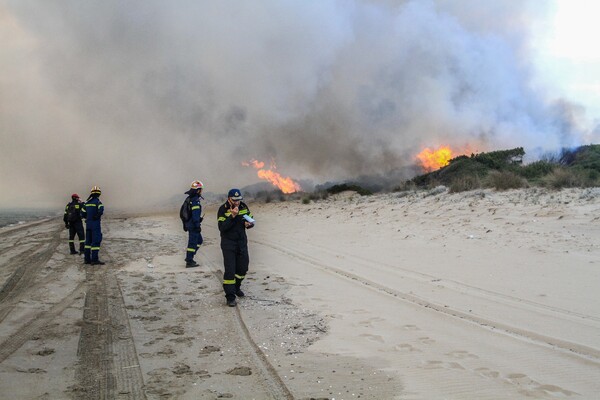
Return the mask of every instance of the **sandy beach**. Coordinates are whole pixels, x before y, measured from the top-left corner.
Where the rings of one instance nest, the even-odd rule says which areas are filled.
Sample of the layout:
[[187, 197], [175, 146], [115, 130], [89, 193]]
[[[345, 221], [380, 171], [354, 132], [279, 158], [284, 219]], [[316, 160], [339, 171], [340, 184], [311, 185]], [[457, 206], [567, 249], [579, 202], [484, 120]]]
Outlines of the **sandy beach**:
[[203, 229], [204, 243], [196, 259], [201, 267], [185, 269], [186, 236], [176, 214], [114, 215], [107, 201], [101, 255], [108, 264], [84, 268], [81, 256], [68, 254], [67, 232], [59, 218], [0, 230], [0, 398], [5, 399], [568, 399], [598, 399], [600, 384], [600, 188], [553, 191], [530, 189], [501, 192], [482, 190], [452, 194], [443, 189], [361, 196], [349, 191], [307, 205], [297, 201], [248, 204], [258, 223], [249, 233], [250, 269], [237, 308], [226, 307], [222, 287], [222, 260], [214, 205], [207, 205]]

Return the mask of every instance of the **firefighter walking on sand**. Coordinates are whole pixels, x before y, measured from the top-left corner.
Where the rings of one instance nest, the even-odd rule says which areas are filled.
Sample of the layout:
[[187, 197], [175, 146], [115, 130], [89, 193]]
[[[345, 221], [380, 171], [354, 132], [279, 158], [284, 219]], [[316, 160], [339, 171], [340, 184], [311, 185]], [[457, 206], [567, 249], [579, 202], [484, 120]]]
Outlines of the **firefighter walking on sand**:
[[203, 242], [203, 238], [201, 233], [202, 213], [202, 208], [200, 202], [203, 186], [201, 181], [196, 180], [191, 183], [189, 191], [185, 192], [189, 197], [184, 202], [180, 211], [180, 216], [182, 220], [184, 231], [188, 231], [188, 243], [186, 251], [186, 268], [190, 268], [197, 267], [199, 264], [194, 259], [195, 254], [197, 253], [198, 249]]
[[254, 221], [251, 213], [247, 205], [241, 201], [243, 198], [239, 189], [231, 189], [228, 193], [228, 199], [218, 210], [217, 218], [221, 239], [221, 246], [224, 262], [224, 271], [223, 286], [228, 307], [232, 307], [236, 306], [236, 297], [244, 297], [244, 293], [241, 289], [241, 284], [248, 270], [249, 262], [249, 257], [246, 230], [254, 227]]
[[101, 191], [98, 186], [92, 187], [90, 195], [84, 204], [82, 211], [82, 215], [86, 221], [86, 237], [84, 253], [84, 263], [94, 265], [104, 265], [105, 263], [99, 260], [99, 252], [102, 239], [101, 224], [101, 218], [104, 212], [104, 207], [99, 198]]
[[[69, 231], [69, 245], [71, 254], [79, 254], [84, 252], [85, 237], [81, 212], [83, 208], [83, 205], [78, 194], [71, 194], [71, 201], [66, 205], [63, 219], [66, 227]], [[75, 235], [77, 234], [79, 241], [79, 253], [75, 247]]]

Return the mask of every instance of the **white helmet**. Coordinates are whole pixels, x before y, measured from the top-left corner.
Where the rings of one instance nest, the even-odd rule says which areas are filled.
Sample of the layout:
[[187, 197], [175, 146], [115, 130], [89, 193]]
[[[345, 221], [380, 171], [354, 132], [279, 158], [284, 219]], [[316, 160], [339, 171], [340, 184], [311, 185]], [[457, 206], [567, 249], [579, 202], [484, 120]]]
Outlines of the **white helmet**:
[[197, 180], [196, 180], [192, 182], [190, 186], [191, 189], [202, 189], [203, 187], [203, 183], [201, 181]]

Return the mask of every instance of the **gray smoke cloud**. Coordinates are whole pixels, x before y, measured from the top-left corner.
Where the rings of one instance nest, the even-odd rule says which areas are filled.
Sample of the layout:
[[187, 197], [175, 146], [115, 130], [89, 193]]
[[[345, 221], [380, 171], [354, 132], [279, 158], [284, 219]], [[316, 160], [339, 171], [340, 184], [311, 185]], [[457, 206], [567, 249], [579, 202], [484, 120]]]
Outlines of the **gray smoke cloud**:
[[533, 89], [528, 30], [532, 17], [544, 12], [539, 2], [503, 0], [477, 1], [298, 1], [264, 0], [257, 2], [219, 1], [173, 1], [0, 0], [0, 135], [1, 157], [0, 206], [31, 204], [63, 204], [74, 191], [85, 197], [92, 185], [102, 186], [104, 200], [120, 206], [154, 204], [186, 190], [193, 179], [202, 179], [208, 191], [219, 192], [259, 181], [254, 170], [241, 166], [241, 161], [274, 159], [283, 175], [320, 182], [366, 174], [381, 174], [414, 163], [414, 155], [424, 148], [446, 144], [481, 151], [525, 146], [527, 153], [580, 144], [598, 138], [598, 132], [583, 132], [577, 123], [578, 105], [552, 99]]

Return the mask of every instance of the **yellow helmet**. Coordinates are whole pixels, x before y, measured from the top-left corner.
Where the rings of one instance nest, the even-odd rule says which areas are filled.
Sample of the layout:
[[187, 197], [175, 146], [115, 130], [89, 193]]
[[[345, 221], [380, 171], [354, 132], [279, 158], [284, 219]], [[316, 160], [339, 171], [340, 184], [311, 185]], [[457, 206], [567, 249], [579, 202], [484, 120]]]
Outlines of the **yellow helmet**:
[[91, 194], [101, 194], [101, 190], [99, 186], [93, 186], [91, 190]]
[[201, 181], [197, 180], [196, 180], [192, 182], [190, 188], [193, 189], [202, 189], [203, 187], [203, 183]]

